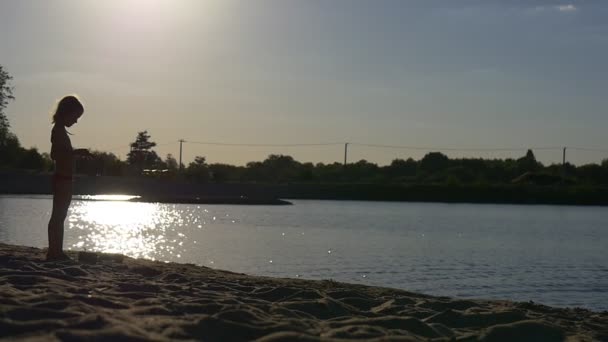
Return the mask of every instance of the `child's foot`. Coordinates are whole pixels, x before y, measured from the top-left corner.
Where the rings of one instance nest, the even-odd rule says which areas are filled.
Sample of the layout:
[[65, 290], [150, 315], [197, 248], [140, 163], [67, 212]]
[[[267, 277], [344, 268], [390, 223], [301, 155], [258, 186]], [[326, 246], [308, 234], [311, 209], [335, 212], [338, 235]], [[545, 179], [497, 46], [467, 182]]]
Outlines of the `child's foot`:
[[60, 252], [52, 253], [48, 252], [46, 257], [46, 261], [62, 261], [71, 260], [71, 258], [66, 254], [62, 251]]

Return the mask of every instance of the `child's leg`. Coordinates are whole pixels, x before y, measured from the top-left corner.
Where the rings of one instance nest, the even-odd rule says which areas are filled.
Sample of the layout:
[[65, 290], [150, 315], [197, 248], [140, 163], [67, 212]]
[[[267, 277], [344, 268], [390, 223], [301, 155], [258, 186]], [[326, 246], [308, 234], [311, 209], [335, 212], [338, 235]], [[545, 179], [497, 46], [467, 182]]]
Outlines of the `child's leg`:
[[64, 222], [66, 218], [72, 195], [72, 181], [55, 181], [53, 185], [53, 207], [51, 217], [48, 226], [48, 230], [49, 248], [47, 257], [53, 258], [63, 255]]

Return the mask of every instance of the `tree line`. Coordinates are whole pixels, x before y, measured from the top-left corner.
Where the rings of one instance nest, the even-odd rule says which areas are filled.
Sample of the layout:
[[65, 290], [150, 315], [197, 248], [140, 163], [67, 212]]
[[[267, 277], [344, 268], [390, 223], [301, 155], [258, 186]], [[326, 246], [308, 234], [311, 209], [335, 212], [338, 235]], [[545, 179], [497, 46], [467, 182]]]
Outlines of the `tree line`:
[[34, 170], [44, 170], [53, 166], [48, 155], [40, 154], [36, 148], [26, 148], [22, 147], [17, 136], [10, 131], [10, 124], [4, 112], [9, 102], [14, 99], [13, 92], [13, 88], [10, 84], [12, 78], [6, 70], [0, 64], [0, 168], [16, 168]]
[[[568, 163], [545, 165], [536, 160], [533, 151], [529, 150], [524, 156], [514, 159], [449, 158], [441, 152], [430, 152], [418, 161], [411, 158], [393, 160], [390, 165], [382, 166], [363, 160], [344, 165], [340, 163], [320, 163], [300, 162], [287, 155], [270, 154], [264, 161], [253, 161], [241, 166], [218, 163], [208, 163], [204, 156], [197, 156], [187, 165], [179, 165], [175, 157], [169, 153], [163, 160], [154, 150], [155, 144], [147, 131], [140, 131], [130, 145], [126, 160], [122, 160], [112, 153], [101, 151], [91, 151], [93, 158], [76, 160], [75, 173], [97, 176], [123, 176], [154, 177], [168, 179], [185, 179], [196, 182], [216, 182], [312, 183], [427, 184], [523, 184], [552, 185], [559, 184], [608, 185], [608, 158], [599, 163], [577, 166]], [[12, 78], [0, 65], [0, 169], [20, 170], [27, 172], [52, 172], [53, 164], [48, 153], [41, 153], [35, 148], [22, 148], [17, 136], [10, 131], [10, 125], [4, 111], [10, 100], [14, 99], [10, 82]]]

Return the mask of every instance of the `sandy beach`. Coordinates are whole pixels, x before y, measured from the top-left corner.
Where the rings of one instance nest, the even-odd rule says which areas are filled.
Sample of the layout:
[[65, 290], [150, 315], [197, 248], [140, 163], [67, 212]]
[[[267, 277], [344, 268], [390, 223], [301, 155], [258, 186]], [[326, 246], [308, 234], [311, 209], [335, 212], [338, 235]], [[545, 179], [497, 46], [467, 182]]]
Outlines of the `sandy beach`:
[[62, 262], [45, 262], [43, 249], [0, 244], [0, 337], [10, 340], [56, 341], [122, 340], [137, 341], [199, 340], [210, 341], [332, 341], [355, 340], [392, 341], [608, 341], [608, 312], [599, 313], [577, 308], [555, 308], [533, 303], [518, 303], [505, 301], [468, 300], [429, 296], [400, 290], [342, 283], [330, 280], [318, 281], [251, 276], [186, 264], [165, 263], [104, 254], [93, 255], [93, 260], [80, 260], [76, 252], [67, 252], [75, 260]]

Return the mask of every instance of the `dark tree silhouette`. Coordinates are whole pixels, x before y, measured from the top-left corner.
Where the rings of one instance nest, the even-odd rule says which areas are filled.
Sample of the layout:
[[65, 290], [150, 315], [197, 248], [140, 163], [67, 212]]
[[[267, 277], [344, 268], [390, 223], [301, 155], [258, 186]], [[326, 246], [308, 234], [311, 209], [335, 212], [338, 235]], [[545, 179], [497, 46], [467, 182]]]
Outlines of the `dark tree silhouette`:
[[528, 150], [525, 156], [517, 160], [518, 168], [519, 173], [532, 172], [538, 171], [542, 168], [542, 164], [538, 162], [537, 161], [534, 154], [532, 150]]
[[211, 179], [215, 182], [236, 182], [242, 180], [245, 168], [237, 166], [226, 164], [217, 163], [215, 164], [210, 164], [209, 167], [210, 175]]
[[41, 155], [38, 152], [36, 148], [32, 148], [28, 149], [24, 149], [18, 164], [19, 167], [24, 169], [39, 170], [43, 170], [45, 167], [45, 161]]
[[0, 144], [4, 144], [10, 133], [9, 129], [10, 125], [8, 120], [4, 113], [4, 110], [8, 104], [10, 100], [15, 99], [12, 92], [13, 88], [9, 85], [12, 78], [8, 73], [8, 72], [3, 69], [2, 65], [0, 65]]
[[576, 173], [577, 177], [581, 182], [585, 183], [592, 184], [598, 181], [605, 184], [608, 180], [605, 176], [608, 176], [608, 172], [606, 172], [606, 168], [596, 164], [589, 164], [580, 166], [576, 169]]
[[398, 159], [393, 160], [391, 164], [386, 168], [388, 177], [392, 179], [396, 179], [408, 177], [415, 177], [416, 175], [418, 166], [416, 161], [411, 158], [406, 159], [408, 160]]
[[165, 160], [165, 164], [168, 170], [172, 172], [176, 172], [178, 169], [178, 163], [171, 153], [168, 153]]
[[155, 142], [150, 141], [151, 136], [145, 131], [138, 132], [135, 142], [130, 143], [131, 149], [127, 156], [127, 163], [136, 168], [141, 172], [144, 169], [152, 169], [162, 164], [162, 160], [160, 158], [152, 148], [156, 146]]
[[420, 166], [421, 170], [431, 173], [441, 171], [447, 168], [449, 164], [449, 158], [445, 155], [439, 152], [431, 152], [426, 154], [420, 162]]
[[204, 156], [196, 156], [194, 161], [189, 164], [186, 170], [186, 174], [188, 178], [196, 180], [201, 182], [205, 182], [209, 180], [210, 176], [210, 172]]
[[0, 145], [0, 166], [13, 166], [17, 163], [20, 158], [23, 151], [20, 144], [18, 139], [15, 135], [10, 132], [7, 133]]
[[372, 182], [378, 179], [380, 175], [377, 165], [369, 162], [365, 160], [359, 160], [358, 162], [345, 165], [344, 170], [344, 179], [349, 182]]
[[291, 156], [281, 155], [277, 155], [271, 154], [267, 159], [262, 162], [262, 169], [268, 179], [273, 179], [280, 182], [287, 181], [294, 179], [299, 172], [300, 163], [294, 160]]
[[18, 139], [17, 136], [10, 131], [10, 124], [4, 112], [10, 100], [14, 99], [12, 86], [10, 84], [12, 77], [4, 69], [0, 64], [0, 166], [17, 166], [22, 156], [23, 152]]
[[126, 166], [125, 162], [120, 160], [115, 154], [107, 152], [91, 151], [91, 158], [82, 158], [76, 159], [76, 173], [82, 173], [93, 176], [99, 176], [103, 175], [112, 176], [119, 176], [123, 175]]

